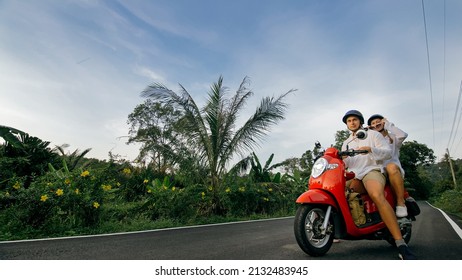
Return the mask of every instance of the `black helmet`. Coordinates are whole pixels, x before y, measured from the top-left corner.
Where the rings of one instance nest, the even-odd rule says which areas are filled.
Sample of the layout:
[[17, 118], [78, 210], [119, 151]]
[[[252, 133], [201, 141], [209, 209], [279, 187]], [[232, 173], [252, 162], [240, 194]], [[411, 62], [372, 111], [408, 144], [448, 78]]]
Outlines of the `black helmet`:
[[355, 116], [359, 118], [361, 124], [364, 124], [364, 118], [362, 114], [357, 110], [349, 110], [344, 116], [342, 120], [346, 125], [346, 121], [349, 116]]
[[385, 118], [381, 115], [379, 114], [375, 114], [371, 116], [370, 116], [367, 123], [368, 123], [368, 126], [370, 126], [372, 121], [375, 119], [383, 119]]

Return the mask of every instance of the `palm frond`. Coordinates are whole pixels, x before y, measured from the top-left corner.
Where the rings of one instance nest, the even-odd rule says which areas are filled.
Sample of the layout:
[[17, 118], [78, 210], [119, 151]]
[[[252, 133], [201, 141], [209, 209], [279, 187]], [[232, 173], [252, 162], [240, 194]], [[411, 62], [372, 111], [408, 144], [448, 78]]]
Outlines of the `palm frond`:
[[20, 140], [22, 136], [28, 134], [20, 130], [10, 127], [0, 125], [0, 137], [2, 137], [6, 142], [15, 147], [22, 148], [24, 148], [24, 144]]
[[222, 143], [221, 144], [223, 148], [221, 152], [220, 158], [220, 165], [224, 168], [227, 162], [231, 159], [234, 154], [235, 150], [232, 142], [235, 135], [234, 131], [234, 127], [240, 111], [246, 103], [247, 99], [253, 95], [253, 92], [246, 87], [249, 83], [249, 78], [245, 77], [241, 83], [236, 93], [229, 102], [229, 106], [223, 112], [225, 116], [224, 119], [222, 139]]
[[245, 172], [248, 170], [251, 165], [252, 161], [252, 156], [250, 155], [246, 157], [237, 162], [229, 171], [230, 174], [235, 174]]
[[233, 140], [232, 147], [235, 147], [235, 152], [241, 153], [245, 151], [251, 150], [258, 146], [258, 142], [261, 141], [269, 130], [270, 126], [283, 119], [285, 111], [288, 105], [283, 101], [286, 96], [295, 91], [296, 90], [291, 90], [275, 99], [274, 97], [271, 98], [267, 97], [263, 98], [260, 105], [255, 112], [237, 132]]
[[180, 88], [181, 92], [178, 94], [168, 88], [162, 84], [158, 83], [153, 83], [144, 90], [142, 91], [141, 96], [146, 98], [150, 98], [161, 103], [170, 105], [180, 111], [184, 114], [184, 119], [183, 123], [184, 129], [189, 132], [185, 136], [187, 137], [191, 145], [196, 147], [203, 155], [206, 150], [210, 150], [210, 144], [207, 138], [207, 130], [201, 115], [201, 112], [194, 100], [185, 88], [180, 84]]

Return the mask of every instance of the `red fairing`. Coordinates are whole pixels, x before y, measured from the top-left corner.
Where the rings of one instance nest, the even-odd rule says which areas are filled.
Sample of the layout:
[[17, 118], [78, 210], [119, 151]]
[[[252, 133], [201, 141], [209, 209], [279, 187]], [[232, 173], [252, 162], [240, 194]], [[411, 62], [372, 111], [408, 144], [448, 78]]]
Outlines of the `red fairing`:
[[326, 156], [330, 156], [335, 158], [339, 158], [338, 154], [338, 150], [336, 148], [330, 147], [331, 148], [327, 148], [324, 154]]
[[[335, 164], [338, 166], [331, 170], [326, 170], [322, 175], [317, 178], [310, 177], [309, 184], [309, 189], [324, 189], [328, 191], [333, 193], [334, 195], [341, 194], [344, 196], [344, 188], [341, 186], [345, 186], [345, 172], [344, 165], [342, 160], [336, 157], [324, 156], [324, 157], [328, 162], [330, 164]], [[334, 148], [331, 148], [336, 151], [338, 151]]]
[[336, 203], [334, 199], [324, 191], [317, 189], [312, 189], [314, 190], [309, 190], [300, 195], [296, 201], [298, 203], [316, 203], [332, 205], [332, 206], [336, 207]]

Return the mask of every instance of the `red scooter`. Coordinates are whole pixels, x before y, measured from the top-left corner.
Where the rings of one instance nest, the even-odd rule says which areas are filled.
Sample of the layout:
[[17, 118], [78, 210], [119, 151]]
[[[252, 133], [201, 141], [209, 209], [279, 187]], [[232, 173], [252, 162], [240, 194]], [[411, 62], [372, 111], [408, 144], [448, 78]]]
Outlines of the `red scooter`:
[[[314, 163], [307, 191], [300, 195], [296, 201], [300, 205], [295, 215], [294, 232], [298, 244], [305, 253], [315, 257], [325, 255], [331, 247], [334, 239], [357, 240], [361, 239], [378, 240], [385, 240], [395, 247], [394, 240], [383, 222], [375, 205], [367, 194], [358, 195], [361, 211], [365, 219], [361, 222], [353, 218], [346, 190], [346, 181], [355, 177], [354, 173], [346, 171], [342, 156], [355, 156], [368, 151], [356, 150], [339, 151], [332, 147], [326, 149], [320, 157]], [[409, 243], [412, 231], [412, 222], [420, 212], [418, 205], [405, 189], [405, 198], [409, 216], [397, 219], [405, 242]], [[394, 210], [396, 204], [394, 193], [388, 184], [385, 188], [385, 197]], [[358, 139], [363, 139], [367, 138], [367, 131], [361, 130], [356, 133]]]

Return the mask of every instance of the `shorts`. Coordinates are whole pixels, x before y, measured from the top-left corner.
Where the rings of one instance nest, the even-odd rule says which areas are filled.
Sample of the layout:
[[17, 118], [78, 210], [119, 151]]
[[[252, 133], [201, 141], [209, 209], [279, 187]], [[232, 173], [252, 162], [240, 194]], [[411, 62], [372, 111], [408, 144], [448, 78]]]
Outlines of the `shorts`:
[[369, 180], [373, 180], [377, 181], [383, 186], [385, 186], [386, 182], [386, 178], [383, 173], [382, 174], [380, 170], [372, 170], [365, 175], [362, 180], [356, 179], [357, 178], [346, 181], [346, 188], [352, 191], [363, 194], [367, 192], [364, 186], [365, 182]]
[[380, 172], [380, 170], [373, 170], [369, 172], [363, 177], [362, 182], [364, 183], [369, 180], [375, 180], [380, 182], [382, 186], [385, 186], [386, 182], [386, 178], [383, 173]]

